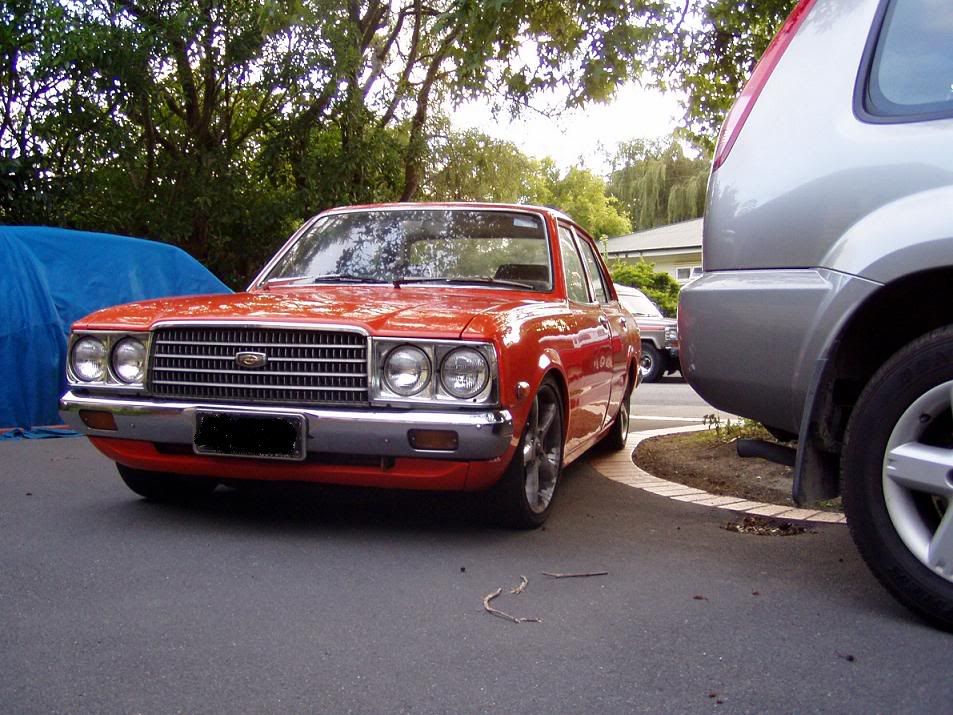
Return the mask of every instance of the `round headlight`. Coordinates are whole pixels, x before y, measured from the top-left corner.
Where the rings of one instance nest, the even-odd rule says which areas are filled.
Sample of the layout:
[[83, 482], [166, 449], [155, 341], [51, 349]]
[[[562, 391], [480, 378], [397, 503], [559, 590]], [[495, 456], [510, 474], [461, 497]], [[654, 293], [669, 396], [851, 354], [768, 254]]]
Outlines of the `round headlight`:
[[124, 383], [142, 383], [144, 376], [146, 353], [145, 346], [137, 339], [127, 337], [119, 341], [112, 350], [112, 366], [115, 376]]
[[458, 348], [447, 355], [441, 366], [440, 377], [443, 388], [452, 396], [461, 399], [469, 399], [479, 394], [485, 387], [489, 378], [489, 368], [486, 358], [477, 350], [470, 348]]
[[425, 388], [430, 381], [431, 371], [430, 361], [423, 350], [409, 345], [404, 345], [391, 351], [386, 358], [383, 371], [383, 378], [388, 388], [398, 395], [405, 397], [415, 395]]
[[93, 337], [83, 337], [74, 343], [71, 354], [71, 367], [76, 377], [85, 382], [101, 381], [105, 378], [106, 372], [107, 351], [103, 341]]

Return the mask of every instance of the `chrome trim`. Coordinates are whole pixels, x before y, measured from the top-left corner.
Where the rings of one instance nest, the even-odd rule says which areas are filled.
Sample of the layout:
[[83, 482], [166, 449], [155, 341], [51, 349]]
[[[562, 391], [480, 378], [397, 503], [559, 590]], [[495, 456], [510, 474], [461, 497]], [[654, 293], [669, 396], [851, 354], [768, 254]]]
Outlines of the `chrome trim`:
[[[71, 332], [68, 339], [66, 353], [66, 374], [67, 382], [70, 386], [91, 389], [106, 389], [120, 392], [140, 394], [144, 392], [149, 373], [149, 357], [152, 345], [152, 334], [147, 331], [87, 329], [80, 329]], [[106, 381], [85, 381], [76, 376], [72, 367], [72, 351], [75, 344], [78, 340], [90, 336], [99, 337], [105, 344], [107, 352], [106, 357]], [[147, 359], [143, 375], [143, 382], [130, 383], [120, 380], [114, 371], [112, 363], [112, 353], [118, 342], [128, 336], [142, 342], [146, 350]]]
[[[272, 321], [168, 320], [155, 323], [149, 360], [150, 375], [146, 388], [161, 399], [206, 400], [233, 404], [260, 400], [282, 406], [302, 401], [337, 405], [365, 406], [370, 400], [369, 364], [371, 347], [367, 331], [357, 326], [337, 324]], [[286, 361], [295, 364], [282, 371], [276, 370], [286, 358], [261, 352], [259, 348], [266, 350], [270, 348], [292, 353], [298, 349], [312, 351], [348, 351], [349, 357], [337, 358], [305, 353], [305, 357], [291, 357]], [[262, 365], [243, 367], [238, 361], [240, 355], [263, 356]], [[266, 331], [282, 331], [290, 336], [291, 342], [281, 342]], [[197, 339], [188, 339], [188, 333], [172, 332], [170, 336], [160, 334], [169, 331], [190, 331]], [[296, 385], [296, 381], [338, 383]], [[310, 343], [301, 335], [314, 334], [316, 342]], [[202, 354], [206, 351], [230, 353], [226, 355]], [[245, 330], [259, 335], [237, 335]], [[352, 366], [356, 371], [334, 371]], [[201, 354], [189, 354], [194, 347]], [[321, 332], [329, 337], [318, 340]], [[200, 365], [210, 363], [214, 366], [206, 368]], [[275, 363], [270, 368], [263, 363]], [[359, 384], [341, 384], [345, 381]], [[337, 343], [334, 336], [345, 344]]]
[[[501, 457], [509, 447], [513, 434], [513, 418], [508, 410], [497, 409], [477, 411], [439, 410], [296, 409], [240, 404], [227, 405], [201, 402], [174, 402], [79, 395], [69, 391], [61, 398], [59, 405], [64, 421], [74, 429], [90, 436], [187, 445], [193, 445], [195, 410], [256, 414], [304, 415], [307, 423], [307, 450], [317, 452], [394, 457], [438, 457], [459, 460], [487, 460]], [[437, 452], [411, 448], [407, 434], [410, 429], [457, 430], [459, 437], [459, 448], [452, 452]], [[79, 415], [80, 410], [94, 410], [112, 413], [118, 426], [116, 431], [90, 429]]]
[[[447, 407], [491, 407], [499, 404], [499, 374], [496, 350], [490, 341], [408, 338], [371, 338], [369, 342], [369, 392], [373, 406], [405, 405]], [[391, 350], [402, 345], [409, 345], [423, 350], [431, 362], [432, 372], [430, 383], [420, 393], [407, 397], [401, 396], [388, 389], [382, 377], [382, 372], [387, 356]], [[469, 399], [461, 399], [446, 393], [441, 383], [441, 371], [444, 360], [454, 349], [468, 347], [478, 350], [487, 360], [489, 375], [487, 383], [480, 393]]]

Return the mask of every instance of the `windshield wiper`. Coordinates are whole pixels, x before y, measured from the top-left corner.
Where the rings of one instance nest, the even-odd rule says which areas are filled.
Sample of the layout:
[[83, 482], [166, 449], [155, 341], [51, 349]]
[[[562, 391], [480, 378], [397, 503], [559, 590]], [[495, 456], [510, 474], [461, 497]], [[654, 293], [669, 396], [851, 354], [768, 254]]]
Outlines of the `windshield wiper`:
[[504, 287], [517, 287], [532, 290], [538, 290], [537, 286], [528, 283], [503, 279], [497, 279], [489, 277], [471, 276], [469, 277], [436, 277], [432, 278], [422, 277], [407, 277], [395, 279], [393, 282], [395, 287], [399, 287], [404, 284], [427, 283], [437, 283], [455, 285], [488, 285]]
[[312, 283], [386, 283], [387, 281], [369, 276], [362, 276], [346, 273], [335, 273], [317, 276], [310, 279]]

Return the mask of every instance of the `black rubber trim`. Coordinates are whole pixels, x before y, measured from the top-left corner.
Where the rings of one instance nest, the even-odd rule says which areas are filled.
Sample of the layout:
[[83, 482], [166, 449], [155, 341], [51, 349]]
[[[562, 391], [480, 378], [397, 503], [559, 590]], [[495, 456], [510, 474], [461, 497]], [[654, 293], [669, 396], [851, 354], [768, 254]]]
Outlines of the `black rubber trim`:
[[875, 54], [888, 12], [895, 4], [896, 0], [882, 0], [875, 15], [862, 57], [855, 84], [853, 100], [854, 115], [862, 122], [873, 124], [905, 124], [949, 118], [953, 117], [953, 105], [946, 109], [920, 112], [912, 111], [898, 104], [896, 113], [887, 113], [874, 107], [870, 95], [870, 83]]

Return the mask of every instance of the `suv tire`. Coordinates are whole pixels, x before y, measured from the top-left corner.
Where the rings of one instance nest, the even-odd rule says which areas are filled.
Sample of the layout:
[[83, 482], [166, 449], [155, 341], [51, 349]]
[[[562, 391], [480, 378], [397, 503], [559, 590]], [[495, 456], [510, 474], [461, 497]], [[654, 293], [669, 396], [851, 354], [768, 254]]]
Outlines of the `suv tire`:
[[953, 463], [953, 325], [922, 336], [899, 351], [882, 366], [863, 390], [849, 421], [842, 458], [842, 494], [851, 534], [870, 570], [896, 598], [927, 621], [946, 630], [953, 630], [953, 482], [950, 476]]
[[651, 343], [643, 342], [641, 346], [642, 352], [640, 360], [641, 382], [649, 383], [657, 381], [663, 372], [663, 359], [659, 350]]

